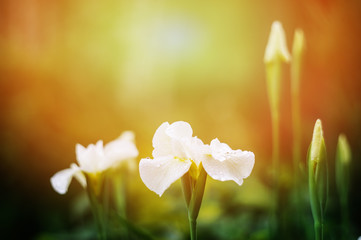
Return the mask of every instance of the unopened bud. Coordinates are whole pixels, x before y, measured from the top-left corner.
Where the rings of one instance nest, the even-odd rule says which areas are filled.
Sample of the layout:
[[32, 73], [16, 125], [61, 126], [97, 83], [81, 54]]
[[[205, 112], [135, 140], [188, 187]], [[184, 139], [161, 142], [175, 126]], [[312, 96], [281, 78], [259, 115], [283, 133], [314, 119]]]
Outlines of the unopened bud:
[[265, 51], [264, 62], [267, 63], [274, 61], [279, 60], [286, 62], [289, 62], [291, 58], [290, 54], [287, 47], [285, 33], [283, 29], [282, 24], [278, 21], [274, 21], [272, 25], [271, 30], [269, 37], [267, 46]]

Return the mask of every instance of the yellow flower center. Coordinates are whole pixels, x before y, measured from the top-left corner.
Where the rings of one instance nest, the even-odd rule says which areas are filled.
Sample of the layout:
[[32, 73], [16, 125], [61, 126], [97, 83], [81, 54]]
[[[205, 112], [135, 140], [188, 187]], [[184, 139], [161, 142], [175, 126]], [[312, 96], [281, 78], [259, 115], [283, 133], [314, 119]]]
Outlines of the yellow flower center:
[[182, 162], [186, 162], [191, 161], [191, 166], [189, 170], [189, 175], [195, 180], [197, 180], [199, 176], [201, 167], [201, 162], [199, 166], [197, 166], [197, 164], [193, 161], [195, 160], [184, 158], [176, 157], [174, 158]]
[[94, 173], [86, 173], [87, 177], [88, 175], [87, 181], [88, 187], [91, 187], [92, 189], [92, 190], [96, 196], [100, 196], [101, 191], [102, 187], [103, 180], [103, 176], [102, 172], [98, 172]]

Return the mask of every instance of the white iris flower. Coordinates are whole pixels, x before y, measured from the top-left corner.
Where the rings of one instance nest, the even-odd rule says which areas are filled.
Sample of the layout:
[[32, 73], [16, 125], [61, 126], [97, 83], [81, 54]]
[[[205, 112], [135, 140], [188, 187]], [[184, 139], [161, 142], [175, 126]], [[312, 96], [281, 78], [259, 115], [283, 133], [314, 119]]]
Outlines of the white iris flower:
[[212, 140], [210, 145], [204, 144], [200, 139], [192, 136], [193, 132], [191, 127], [187, 122], [178, 121], [170, 125], [167, 121], [157, 129], [153, 138], [153, 159], [147, 158], [141, 159], [139, 166], [140, 176], [142, 180], [149, 189], [161, 196], [168, 187], [174, 182], [188, 172], [193, 179], [197, 180], [202, 165], [207, 174], [214, 179], [222, 181], [232, 180], [241, 186], [243, 179], [249, 176], [254, 165], [255, 157], [252, 152], [237, 150], [233, 150], [226, 144], [221, 142], [217, 139]]
[[138, 156], [138, 151], [134, 143], [134, 133], [126, 130], [120, 137], [115, 140], [110, 142], [103, 147], [103, 140], [99, 140], [95, 145], [91, 144], [86, 148], [79, 144], [76, 145], [76, 156], [79, 167], [77, 164], [73, 163], [70, 168], [62, 170], [53, 175], [50, 180], [54, 190], [61, 194], [65, 194], [67, 191], [73, 176], [77, 179], [84, 188], [87, 184], [84, 173], [92, 174], [96, 175], [110, 168], [119, 166], [121, 164]]

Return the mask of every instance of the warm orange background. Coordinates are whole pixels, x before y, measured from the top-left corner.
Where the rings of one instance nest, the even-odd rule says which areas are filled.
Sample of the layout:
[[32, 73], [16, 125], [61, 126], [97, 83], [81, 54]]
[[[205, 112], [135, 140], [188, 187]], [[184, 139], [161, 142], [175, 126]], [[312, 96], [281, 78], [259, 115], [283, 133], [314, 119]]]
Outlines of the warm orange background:
[[[25, 228], [29, 235], [36, 235], [44, 231], [59, 231], [54, 225], [44, 223], [51, 215], [43, 212], [60, 214], [55, 207], [68, 211], [68, 203], [80, 189], [77, 183], [70, 186], [69, 195], [59, 196], [51, 189], [49, 178], [56, 172], [69, 166], [75, 159], [75, 143], [87, 145], [101, 139], [107, 142], [115, 138], [124, 130], [134, 130], [141, 157], [151, 156], [151, 141], [155, 130], [164, 121], [184, 120], [191, 124], [195, 134], [207, 143], [215, 137], [235, 148], [254, 151], [256, 158], [256, 165], [250, 179], [266, 186], [271, 160], [271, 127], [265, 80], [263, 56], [271, 24], [275, 20], [281, 20], [285, 29], [289, 49], [291, 49], [294, 29], [303, 28], [307, 43], [301, 87], [303, 151], [305, 157], [315, 119], [320, 118], [323, 123], [330, 164], [332, 170], [338, 134], [342, 132], [348, 136], [354, 156], [352, 202], [361, 197], [356, 189], [361, 180], [358, 173], [361, 169], [360, 159], [361, 139], [361, 2], [356, 0], [278, 1], [93, 1], [1, 0], [0, 5], [0, 144], [2, 217], [10, 229], [17, 225], [24, 226], [35, 216], [35, 223]], [[292, 127], [291, 122], [289, 65], [284, 65], [282, 105], [281, 150], [282, 161], [286, 172], [291, 168]], [[140, 194], [159, 200], [137, 179]], [[245, 180], [245, 194], [255, 195], [250, 201], [257, 201], [257, 190], [248, 186]], [[359, 224], [360, 207], [354, 203], [353, 220]]]

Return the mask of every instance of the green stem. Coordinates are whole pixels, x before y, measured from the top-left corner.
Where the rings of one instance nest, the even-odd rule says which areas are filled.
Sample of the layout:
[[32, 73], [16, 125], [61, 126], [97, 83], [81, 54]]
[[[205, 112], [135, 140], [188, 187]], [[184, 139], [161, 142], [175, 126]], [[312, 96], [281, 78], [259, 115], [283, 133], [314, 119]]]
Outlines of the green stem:
[[273, 146], [272, 155], [274, 180], [276, 192], [278, 192], [279, 184], [279, 155], [280, 147], [279, 149], [280, 144], [279, 131], [279, 118], [278, 114], [274, 114], [272, 118], [272, 126]]
[[278, 226], [280, 225], [281, 215], [279, 207], [279, 156], [280, 148], [279, 125], [281, 85], [282, 69], [282, 63], [280, 59], [275, 60], [266, 64], [266, 69], [267, 87], [270, 106], [271, 113], [272, 129], [272, 153], [273, 195], [273, 206], [271, 209], [271, 215], [270, 226], [271, 234], [272, 238], [276, 239], [276, 234], [278, 231]]
[[88, 190], [88, 194], [90, 201], [91, 207], [93, 214], [95, 222], [97, 229], [98, 235], [98, 239], [102, 240], [105, 239], [106, 239], [105, 226], [102, 215], [103, 215], [100, 204], [98, 202], [94, 194], [87, 188]]
[[299, 95], [300, 83], [301, 74], [302, 58], [302, 49], [297, 49], [294, 41], [293, 52], [293, 57], [291, 67], [291, 88], [292, 108], [292, 112], [293, 134], [293, 152], [294, 174], [295, 184], [297, 187], [297, 183], [299, 171], [299, 166], [301, 159], [301, 127], [300, 120], [301, 122], [300, 107], [300, 99]]
[[182, 182], [183, 190], [185, 197], [188, 209], [188, 217], [190, 228], [190, 234], [191, 240], [196, 240], [197, 238], [196, 226], [196, 222], [200, 209], [204, 193], [205, 186], [207, 177], [207, 174], [203, 167], [201, 163], [198, 167], [199, 172], [199, 176], [195, 179], [187, 172], [182, 178]]
[[273, 177], [273, 197], [272, 220], [272, 227], [271, 225], [273, 239], [276, 239], [280, 229], [279, 228], [281, 224], [281, 215], [279, 205], [279, 193], [280, 195], [279, 188], [279, 143], [280, 145], [279, 138], [279, 117], [278, 112], [274, 112], [272, 115], [272, 136], [273, 142], [272, 155]]
[[126, 194], [125, 185], [120, 173], [118, 172], [115, 173], [113, 177], [114, 193], [115, 197], [115, 201], [117, 213], [125, 219], [126, 219], [126, 202], [125, 198]]
[[87, 186], [86, 188], [90, 203], [94, 218], [98, 232], [98, 239], [103, 240], [107, 239], [106, 232], [106, 226], [104, 213], [104, 209], [103, 209], [99, 200], [95, 192], [94, 186], [99, 183], [94, 182], [98, 179], [93, 179], [87, 175], [86, 176], [87, 182]]
[[301, 199], [301, 186], [302, 182], [300, 180], [301, 175], [300, 170], [302, 156], [301, 155], [301, 125], [300, 102], [299, 92], [300, 74], [300, 58], [294, 59], [291, 65], [291, 87], [292, 109], [292, 117], [293, 139], [293, 182], [294, 204], [293, 209], [294, 213], [294, 217], [296, 226], [301, 226], [297, 229], [303, 229], [301, 225], [302, 212], [303, 206]]
[[106, 226], [108, 222], [109, 211], [110, 197], [110, 182], [109, 175], [106, 175], [104, 179], [104, 184], [103, 201], [103, 208], [101, 205], [100, 208], [102, 208], [104, 225]]
[[294, 90], [293, 92], [292, 90], [292, 111], [293, 131], [293, 156], [294, 176], [294, 182], [296, 189], [298, 185], [299, 171], [299, 166], [301, 158], [301, 134], [300, 113], [300, 106], [299, 95], [298, 91]]
[[350, 235], [349, 234], [349, 224], [350, 226], [349, 218], [348, 203], [347, 196], [346, 196], [341, 199], [341, 209], [342, 223], [343, 239], [349, 239]]
[[[113, 183], [114, 189], [115, 203], [117, 214], [125, 221], [127, 221], [126, 204], [126, 191], [125, 176], [125, 172], [122, 172], [118, 170], [113, 176]], [[129, 227], [126, 223], [124, 226], [124, 237], [125, 239], [129, 239], [130, 231]]]
[[193, 218], [189, 217], [190, 233], [191, 240], [197, 240], [197, 231], [196, 227], [197, 223], [196, 224], [196, 219], [191, 219]]
[[309, 189], [310, 199], [311, 209], [314, 221], [315, 240], [322, 240], [323, 238], [323, 210], [318, 197], [317, 191], [317, 187], [321, 186], [317, 186], [315, 181], [312, 175], [312, 170], [310, 170], [309, 175]]
[[323, 224], [321, 222], [317, 221], [316, 220], [314, 224], [315, 234], [315, 240], [323, 240]]

